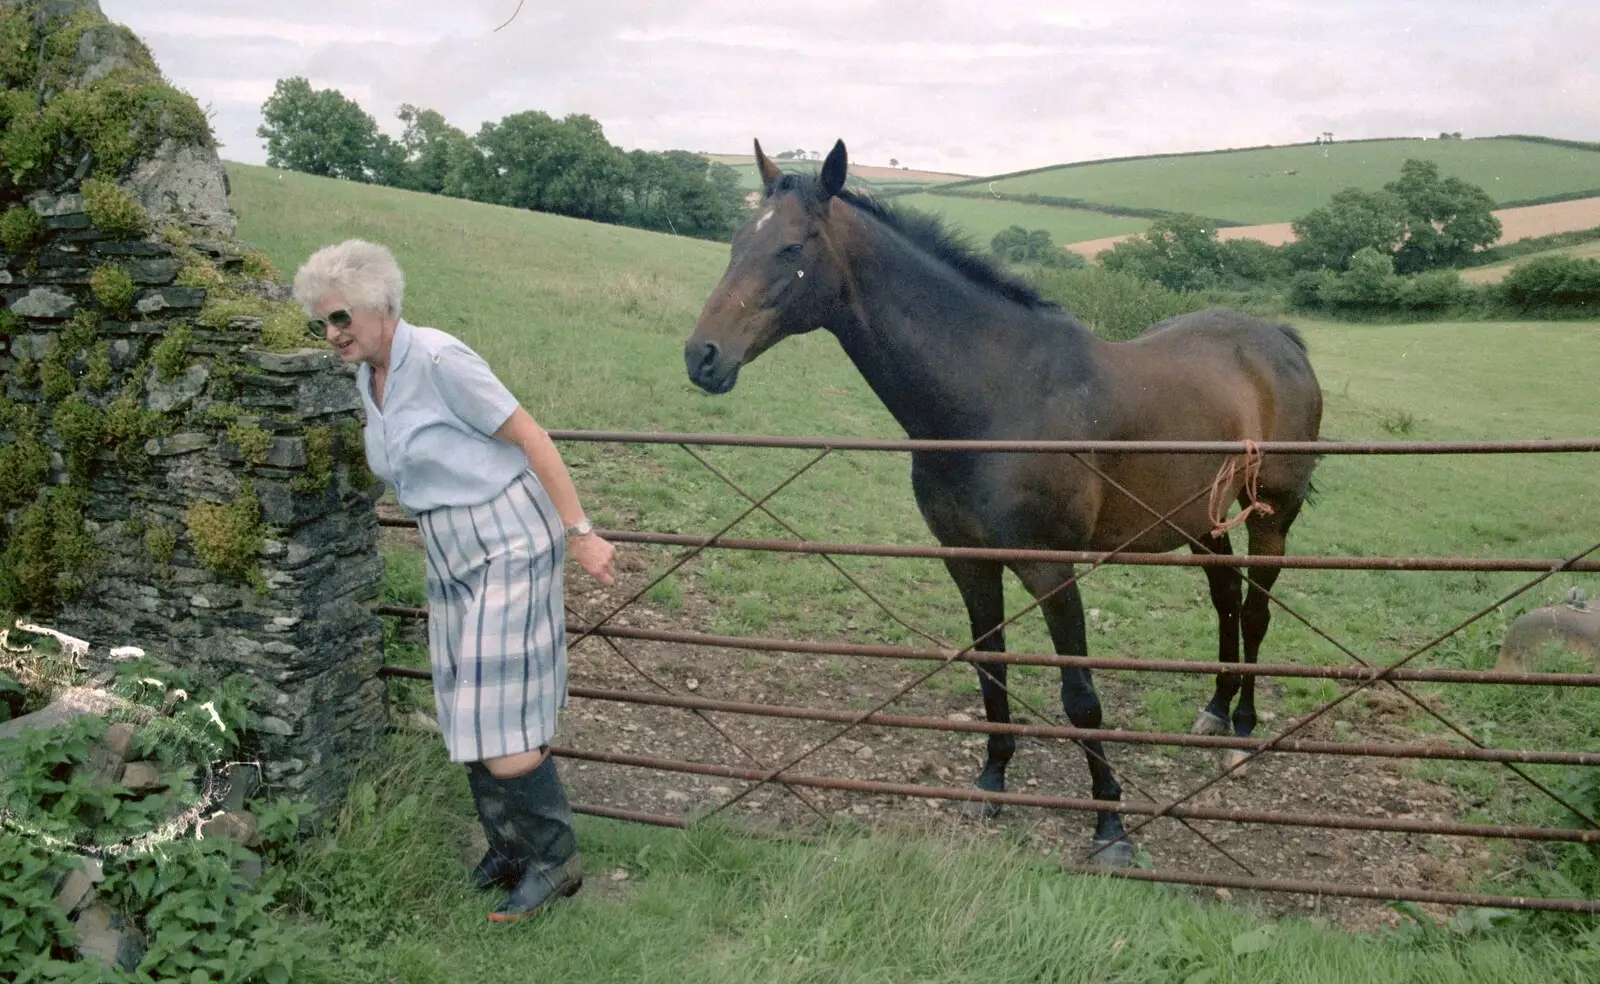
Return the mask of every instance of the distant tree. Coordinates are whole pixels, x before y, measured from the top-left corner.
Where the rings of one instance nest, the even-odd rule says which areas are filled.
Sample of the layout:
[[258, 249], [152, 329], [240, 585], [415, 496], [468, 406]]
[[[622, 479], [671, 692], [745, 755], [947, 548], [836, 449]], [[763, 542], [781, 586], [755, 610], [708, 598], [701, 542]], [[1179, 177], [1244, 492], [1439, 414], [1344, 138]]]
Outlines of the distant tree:
[[1352, 256], [1347, 269], [1339, 278], [1331, 299], [1334, 303], [1352, 306], [1384, 307], [1394, 304], [1402, 288], [1403, 280], [1395, 274], [1393, 261], [1390, 255], [1371, 246], [1365, 246]]
[[607, 142], [597, 121], [585, 115], [573, 114], [558, 121], [541, 111], [527, 111], [506, 116], [496, 124], [484, 124], [475, 141], [484, 161], [472, 169], [471, 178], [486, 201], [600, 221], [617, 221], [624, 211], [625, 160], [622, 152]]
[[897, 159], [891, 158], [888, 164], [892, 167], [899, 167], [899, 162]]
[[1400, 179], [1385, 185], [1385, 189], [1398, 197], [1404, 208], [1405, 240], [1395, 254], [1395, 267], [1400, 274], [1408, 274], [1457, 264], [1476, 250], [1490, 246], [1500, 237], [1502, 230], [1499, 220], [1493, 215], [1494, 201], [1482, 188], [1455, 177], [1442, 177], [1437, 162], [1409, 158], [1402, 165]]
[[437, 194], [445, 193], [453, 169], [462, 158], [470, 139], [463, 131], [449, 124], [439, 112], [403, 103], [396, 117], [406, 126], [399, 143], [404, 153], [403, 174], [398, 184], [409, 189]]
[[1018, 225], [1013, 225], [995, 234], [991, 241], [991, 251], [999, 258], [1009, 263], [1022, 264], [1036, 264], [1051, 268], [1087, 265], [1086, 261], [1080, 254], [1063, 249], [1055, 244], [1049, 231], [1044, 229], [1026, 229]]
[[679, 150], [656, 153], [635, 150], [628, 155], [625, 199], [627, 206], [625, 221], [631, 225], [701, 238], [726, 239], [742, 209], [743, 194], [737, 172], [725, 165], [707, 162], [701, 155]]
[[1323, 267], [1335, 270], [1346, 270], [1352, 256], [1365, 246], [1391, 256], [1406, 234], [1406, 213], [1404, 204], [1396, 194], [1387, 190], [1373, 192], [1357, 188], [1348, 188], [1334, 194], [1327, 204], [1291, 222], [1296, 239], [1289, 249], [1296, 266], [1305, 269]]
[[1216, 229], [1199, 217], [1191, 214], [1176, 214], [1156, 220], [1146, 233], [1121, 241], [1099, 255], [1100, 264], [1108, 270], [1130, 273], [1159, 283], [1171, 290], [1180, 291], [1204, 290], [1218, 286], [1223, 276], [1223, 251]]
[[396, 159], [393, 142], [379, 132], [374, 119], [336, 89], [313, 90], [306, 78], [297, 76], [278, 80], [272, 95], [262, 105], [263, 121], [256, 134], [266, 140], [268, 165], [319, 175], [366, 182], [390, 178]]

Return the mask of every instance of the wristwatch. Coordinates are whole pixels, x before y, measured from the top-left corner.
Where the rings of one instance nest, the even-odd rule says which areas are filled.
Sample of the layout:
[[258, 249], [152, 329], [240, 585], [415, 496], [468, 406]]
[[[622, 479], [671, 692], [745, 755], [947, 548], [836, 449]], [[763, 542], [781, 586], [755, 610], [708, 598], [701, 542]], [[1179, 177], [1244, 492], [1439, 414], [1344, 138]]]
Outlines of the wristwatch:
[[583, 536], [592, 532], [594, 528], [593, 524], [589, 519], [585, 518], [575, 525], [571, 527], [566, 528], [565, 533], [568, 537], [575, 536]]

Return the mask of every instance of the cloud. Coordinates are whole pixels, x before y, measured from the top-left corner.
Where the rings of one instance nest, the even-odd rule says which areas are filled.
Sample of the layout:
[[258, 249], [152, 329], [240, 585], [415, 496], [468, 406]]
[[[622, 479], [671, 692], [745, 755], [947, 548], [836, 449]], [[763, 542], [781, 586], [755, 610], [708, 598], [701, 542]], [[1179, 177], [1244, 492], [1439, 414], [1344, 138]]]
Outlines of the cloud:
[[528, 2], [512, 24], [497, 32], [516, 0], [461, 0], [448, 4], [398, 4], [377, 0], [278, 0], [269, 17], [241, 4], [230, 14], [203, 0], [101, 0], [105, 11], [143, 36], [170, 77], [214, 110], [214, 123], [229, 158], [260, 163], [259, 108], [277, 78], [298, 74], [355, 98], [391, 134], [402, 101], [435, 108], [465, 131], [522, 109], [590, 113], [622, 147], [743, 152], [756, 135], [768, 146], [823, 149], [842, 136], [857, 161], [990, 173], [1095, 157], [1302, 140], [1330, 128], [1346, 139], [1461, 130], [1469, 135], [1525, 130], [1594, 140], [1592, 107], [1600, 97], [1600, 71], [1591, 55], [1600, 41], [1600, 15], [1578, 0], [1529, 5], [1429, 0], [1347, 0], [1338, 4], [1251, 0], [1220, 6], [1169, 0], [1129, 0], [1103, 5], [1050, 6], [1030, 0], [815, 0], [788, 6], [696, 0], [667, 4], [646, 0]]

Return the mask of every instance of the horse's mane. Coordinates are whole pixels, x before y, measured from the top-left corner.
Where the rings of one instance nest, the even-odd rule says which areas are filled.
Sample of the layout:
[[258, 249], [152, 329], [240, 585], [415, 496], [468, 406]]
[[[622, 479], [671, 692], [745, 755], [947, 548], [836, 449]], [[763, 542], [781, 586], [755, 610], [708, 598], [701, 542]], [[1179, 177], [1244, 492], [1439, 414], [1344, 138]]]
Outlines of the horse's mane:
[[[917, 248], [981, 288], [1027, 308], [1041, 310], [1060, 310], [1060, 306], [1042, 296], [1029, 284], [1004, 272], [963, 233], [948, 228], [940, 217], [919, 210], [890, 205], [855, 190], [845, 189], [837, 197], [874, 218], [899, 234]], [[815, 174], [784, 174], [772, 191], [793, 190], [803, 195], [820, 196], [819, 180]]]

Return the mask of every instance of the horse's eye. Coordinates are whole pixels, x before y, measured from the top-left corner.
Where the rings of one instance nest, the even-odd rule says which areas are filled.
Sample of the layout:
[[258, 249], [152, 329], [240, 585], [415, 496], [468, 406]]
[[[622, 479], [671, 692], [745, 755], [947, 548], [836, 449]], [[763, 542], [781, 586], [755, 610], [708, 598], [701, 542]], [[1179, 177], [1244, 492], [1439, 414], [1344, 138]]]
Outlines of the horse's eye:
[[803, 248], [803, 244], [793, 243], [785, 246], [779, 251], [779, 256], [784, 259], [793, 259], [797, 258], [801, 255]]

